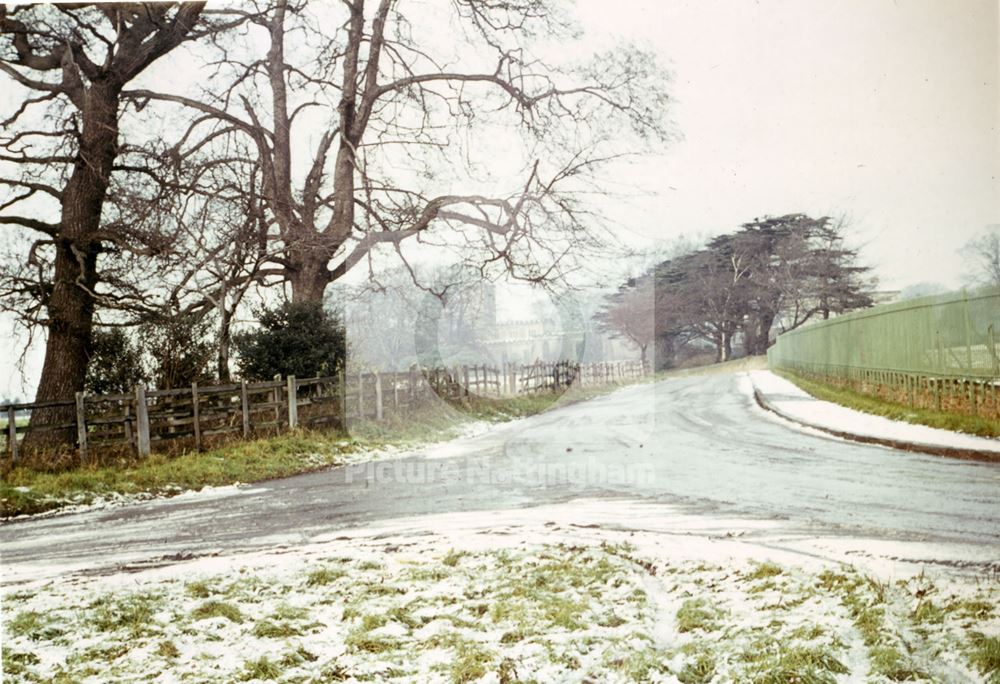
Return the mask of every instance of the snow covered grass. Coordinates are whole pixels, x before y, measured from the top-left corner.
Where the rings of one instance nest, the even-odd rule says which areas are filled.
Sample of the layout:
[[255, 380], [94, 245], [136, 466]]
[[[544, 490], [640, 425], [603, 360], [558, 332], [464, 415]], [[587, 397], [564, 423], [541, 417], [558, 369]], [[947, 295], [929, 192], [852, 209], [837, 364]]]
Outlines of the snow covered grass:
[[723, 562], [673, 559], [630, 544], [623, 533], [618, 542], [546, 543], [491, 540], [455, 549], [444, 539], [356, 543], [350, 536], [305, 550], [205, 560], [134, 574], [66, 578], [6, 588], [3, 598], [3, 668], [6, 682], [124, 681], [260, 681], [305, 682], [351, 681], [492, 682], [536, 681], [804, 683], [926, 681], [1000, 681], [1000, 591], [995, 581], [917, 575], [889, 582], [836, 562], [810, 566], [739, 559]]
[[993, 418], [959, 413], [911, 407], [858, 392], [848, 387], [841, 387], [816, 381], [798, 374], [783, 370], [774, 370], [775, 374], [788, 380], [818, 399], [835, 403], [854, 410], [899, 421], [986, 437], [1000, 438], [1000, 422]]

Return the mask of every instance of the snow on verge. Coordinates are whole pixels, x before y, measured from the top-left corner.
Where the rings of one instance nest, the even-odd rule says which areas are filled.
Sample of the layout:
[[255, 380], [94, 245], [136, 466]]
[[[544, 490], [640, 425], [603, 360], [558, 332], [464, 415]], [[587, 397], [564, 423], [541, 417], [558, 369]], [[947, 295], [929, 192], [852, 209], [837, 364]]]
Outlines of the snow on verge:
[[[784, 551], [723, 531], [737, 522], [714, 520], [711, 526], [651, 530], [665, 511], [635, 505], [635, 528], [602, 526], [581, 515], [586, 510], [624, 505], [591, 501], [575, 506], [550, 506], [528, 519], [448, 527], [443, 520], [401, 521], [346, 531], [315, 545], [203, 559], [130, 573], [61, 577], [3, 589], [2, 637], [4, 681], [399, 681], [444, 682], [565, 681], [720, 682], [739, 681], [888, 682], [902, 679], [974, 683], [989, 675], [987, 655], [1000, 643], [1000, 587], [986, 576], [915, 573], [890, 579], [835, 560]], [[762, 521], [751, 528], [765, 534], [770, 526]]]
[[813, 426], [845, 433], [928, 446], [993, 452], [1000, 454], [1000, 440], [985, 438], [937, 428], [898, 421], [857, 411], [829, 402], [816, 399], [792, 383], [768, 371], [751, 371], [748, 375], [753, 385], [777, 411], [794, 420], [798, 420]]

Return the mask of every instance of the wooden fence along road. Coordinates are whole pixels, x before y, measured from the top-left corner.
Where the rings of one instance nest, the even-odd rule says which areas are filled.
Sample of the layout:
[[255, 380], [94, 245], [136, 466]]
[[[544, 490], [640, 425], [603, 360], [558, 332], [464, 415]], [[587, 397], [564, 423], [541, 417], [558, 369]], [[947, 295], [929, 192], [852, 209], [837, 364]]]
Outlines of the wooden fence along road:
[[506, 364], [501, 367], [481, 365], [382, 372], [359, 372], [329, 377], [276, 379], [272, 381], [205, 386], [194, 385], [178, 389], [149, 390], [140, 386], [128, 394], [94, 395], [79, 392], [72, 400], [0, 405], [0, 415], [5, 415], [6, 454], [15, 464], [19, 458], [19, 441], [28, 429], [27, 420], [18, 425], [18, 418], [42, 408], [63, 408], [55, 413], [76, 419], [46, 424], [31, 424], [31, 431], [76, 431], [75, 448], [81, 462], [87, 462], [96, 450], [109, 449], [149, 456], [155, 445], [186, 440], [196, 449], [202, 449], [208, 437], [223, 436], [246, 439], [256, 434], [300, 427], [319, 428], [344, 425], [353, 420], [382, 421], [392, 415], [405, 415], [436, 397], [457, 402], [470, 395], [504, 397], [543, 392], [558, 393], [574, 385], [582, 387], [613, 384], [643, 377], [649, 370], [639, 361], [585, 364], [563, 362], [526, 365]]

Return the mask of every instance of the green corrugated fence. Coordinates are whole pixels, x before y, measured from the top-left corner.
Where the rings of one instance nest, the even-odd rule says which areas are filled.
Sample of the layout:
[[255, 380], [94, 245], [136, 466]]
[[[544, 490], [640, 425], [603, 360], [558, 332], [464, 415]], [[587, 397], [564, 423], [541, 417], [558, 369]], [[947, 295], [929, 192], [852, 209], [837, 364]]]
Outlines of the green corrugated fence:
[[879, 306], [808, 325], [781, 335], [767, 354], [771, 369], [784, 369], [859, 387], [863, 391], [880, 394], [880, 387], [901, 391], [910, 405], [923, 403], [913, 394], [924, 392], [934, 397], [936, 408], [941, 408], [942, 396], [960, 398], [974, 414], [978, 405], [996, 403], [996, 387], [1000, 377], [1000, 287], [927, 297]]

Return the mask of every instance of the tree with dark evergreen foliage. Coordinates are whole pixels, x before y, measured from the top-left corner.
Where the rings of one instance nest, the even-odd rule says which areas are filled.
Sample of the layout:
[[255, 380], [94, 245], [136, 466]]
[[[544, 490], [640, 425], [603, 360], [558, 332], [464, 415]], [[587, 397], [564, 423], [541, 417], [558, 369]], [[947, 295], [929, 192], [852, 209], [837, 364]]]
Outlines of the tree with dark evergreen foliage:
[[277, 375], [303, 377], [330, 376], [343, 366], [346, 356], [346, 339], [343, 327], [338, 317], [325, 309], [320, 302], [308, 301], [295, 303], [290, 302], [274, 308], [262, 310], [258, 313], [260, 328], [234, 336], [235, 345], [240, 357], [239, 362], [243, 378], [250, 380], [267, 380]]
[[[774, 333], [792, 330], [815, 318], [824, 318], [873, 305], [870, 293], [875, 283], [869, 268], [859, 263], [858, 251], [845, 245], [844, 224], [827, 217], [813, 218], [803, 214], [758, 218], [741, 226], [739, 230], [714, 237], [703, 248], [662, 261], [650, 271], [655, 291], [652, 316], [658, 367], [670, 367], [677, 341], [699, 340], [716, 348], [716, 361], [726, 361], [733, 357], [733, 341], [741, 336], [745, 355], [764, 354], [773, 340]], [[614, 321], [617, 332], [625, 333], [623, 320], [630, 319], [627, 299], [612, 295], [602, 316], [605, 321]]]
[[145, 383], [147, 379], [143, 364], [142, 353], [137, 343], [121, 328], [95, 329], [92, 338], [92, 350], [88, 360], [85, 391], [95, 394], [112, 394], [129, 392], [137, 385]]

